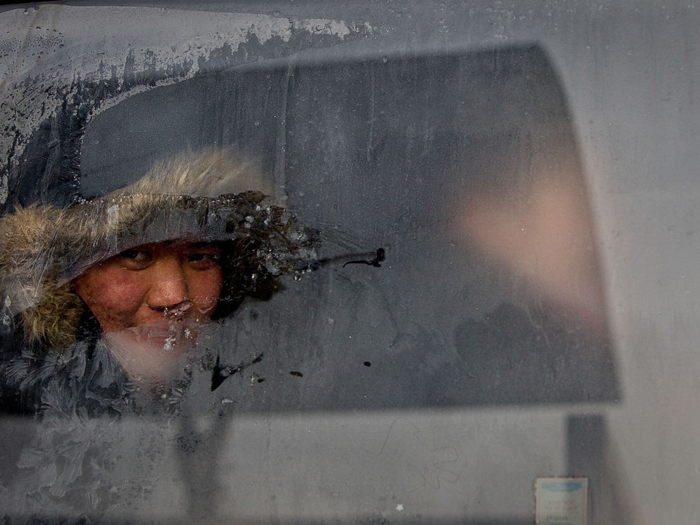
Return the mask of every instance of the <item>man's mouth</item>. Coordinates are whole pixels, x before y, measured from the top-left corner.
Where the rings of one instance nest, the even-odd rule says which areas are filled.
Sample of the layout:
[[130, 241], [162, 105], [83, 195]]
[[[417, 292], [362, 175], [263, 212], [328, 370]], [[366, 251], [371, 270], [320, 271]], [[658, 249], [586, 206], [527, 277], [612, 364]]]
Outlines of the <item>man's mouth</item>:
[[178, 304], [168, 307], [162, 307], [164, 318], [169, 319], [179, 319], [186, 315], [188, 311], [193, 305], [192, 301], [186, 300]]

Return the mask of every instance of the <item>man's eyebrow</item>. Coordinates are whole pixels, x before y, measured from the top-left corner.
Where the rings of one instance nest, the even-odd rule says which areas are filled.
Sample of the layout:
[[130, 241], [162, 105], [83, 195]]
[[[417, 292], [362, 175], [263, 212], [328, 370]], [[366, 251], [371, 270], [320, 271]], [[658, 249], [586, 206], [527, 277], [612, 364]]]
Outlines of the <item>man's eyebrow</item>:
[[197, 242], [189, 245], [192, 248], [205, 248], [209, 247], [218, 248], [220, 247], [214, 242]]

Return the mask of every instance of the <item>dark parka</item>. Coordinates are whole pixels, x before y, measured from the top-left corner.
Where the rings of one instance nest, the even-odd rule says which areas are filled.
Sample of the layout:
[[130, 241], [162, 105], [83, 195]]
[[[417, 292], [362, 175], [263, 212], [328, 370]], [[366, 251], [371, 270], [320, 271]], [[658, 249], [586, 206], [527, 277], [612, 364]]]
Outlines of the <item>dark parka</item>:
[[176, 413], [191, 376], [186, 365], [181, 376], [166, 385], [151, 385], [146, 393], [133, 385], [100, 336], [100, 326], [70, 283], [95, 263], [141, 244], [191, 237], [221, 246], [224, 285], [213, 320], [229, 316], [246, 296], [269, 298], [279, 286], [280, 275], [303, 271], [301, 262], [313, 257], [312, 239], [279, 204], [272, 181], [252, 166], [216, 149], [197, 154], [189, 153], [156, 163], [138, 182], [93, 200], [80, 200], [66, 209], [41, 204], [18, 209], [0, 219], [0, 322], [2, 350], [0, 362], [0, 413], [7, 415], [32, 415], [42, 419], [38, 432], [35, 428], [16, 451], [0, 450], [0, 460], [5, 466], [0, 486], [0, 496], [8, 505], [16, 503], [21, 510], [30, 500], [36, 509], [63, 509], [70, 516], [79, 508], [96, 512], [119, 492], [104, 476], [111, 466], [104, 444], [96, 446], [96, 435], [115, 436], [111, 423], [128, 414], [148, 413], [161, 418]]

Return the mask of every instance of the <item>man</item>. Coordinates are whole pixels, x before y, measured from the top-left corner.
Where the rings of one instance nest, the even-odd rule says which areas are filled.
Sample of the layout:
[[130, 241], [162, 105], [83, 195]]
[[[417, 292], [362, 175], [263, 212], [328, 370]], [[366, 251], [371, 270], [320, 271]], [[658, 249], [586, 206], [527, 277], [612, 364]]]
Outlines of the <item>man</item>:
[[30, 206], [0, 219], [0, 283], [4, 299], [4, 324], [12, 329], [12, 343], [3, 345], [3, 412], [72, 414], [84, 412], [88, 417], [118, 413], [138, 403], [133, 392], [147, 390], [155, 397], [168, 400], [162, 389], [182, 388], [188, 351], [195, 347], [205, 324], [231, 314], [246, 296], [269, 298], [278, 287], [278, 276], [299, 270], [298, 261], [311, 257], [311, 240], [284, 209], [274, 203], [272, 182], [257, 170], [221, 151], [213, 150], [198, 154], [187, 154], [157, 163], [141, 180], [105, 196], [60, 209], [49, 206]]
[[220, 263], [221, 249], [216, 243], [198, 242], [196, 237], [143, 245], [122, 252], [92, 267], [73, 281], [73, 288], [99, 323], [112, 351], [130, 377], [145, 377], [157, 380], [165, 375], [168, 363], [174, 361], [171, 354], [185, 350], [195, 343], [200, 324], [207, 322], [217, 306], [223, 285], [223, 271]]

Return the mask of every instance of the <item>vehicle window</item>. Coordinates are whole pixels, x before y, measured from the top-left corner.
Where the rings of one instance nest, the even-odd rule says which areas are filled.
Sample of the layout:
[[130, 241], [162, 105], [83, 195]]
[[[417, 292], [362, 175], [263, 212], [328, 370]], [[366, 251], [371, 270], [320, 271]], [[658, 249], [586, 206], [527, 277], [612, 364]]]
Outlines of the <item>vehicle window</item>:
[[[694, 159], [692, 22], [697, 15], [689, 6], [575, 6], [565, 1], [506, 7], [502, 2], [327, 5], [311, 3], [198, 4], [189, 2], [13, 5], [0, 12], [2, 50], [0, 216], [1, 357], [0, 361], [1, 505], [6, 521], [226, 521], [252, 523], [633, 523], [672, 507], [677, 521], [694, 514], [690, 476], [676, 459], [653, 459], [668, 480], [642, 482], [636, 464], [678, 442], [660, 430], [683, 418], [685, 430], [696, 424], [687, 408], [669, 414], [663, 382], [683, 378], [674, 388], [684, 400], [694, 392], [688, 304], [658, 316], [642, 303], [656, 292], [669, 305], [694, 291], [686, 256], [695, 230], [694, 178], [685, 174]], [[675, 78], [656, 70], [662, 53], [684, 45]], [[663, 253], [679, 253], [673, 285], [664, 285]], [[678, 169], [677, 184], [662, 188], [660, 155]], [[680, 44], [667, 35], [670, 22], [677, 25]]]

